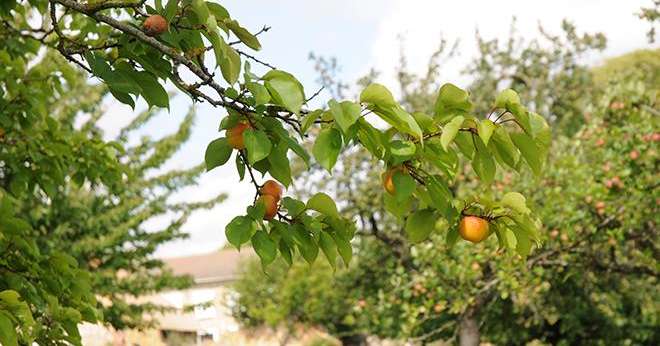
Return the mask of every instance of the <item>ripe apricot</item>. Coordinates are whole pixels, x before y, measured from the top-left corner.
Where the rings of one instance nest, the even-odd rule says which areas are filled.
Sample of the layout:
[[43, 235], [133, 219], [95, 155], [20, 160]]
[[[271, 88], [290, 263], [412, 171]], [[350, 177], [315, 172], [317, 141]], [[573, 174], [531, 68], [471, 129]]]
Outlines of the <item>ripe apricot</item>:
[[274, 197], [278, 201], [280, 200], [282, 196], [283, 190], [282, 186], [277, 182], [274, 180], [269, 180], [264, 183], [260, 190], [261, 195], [269, 195]]
[[167, 20], [163, 17], [159, 15], [151, 15], [144, 21], [143, 25], [144, 31], [147, 35], [152, 36], [157, 36], [161, 34], [167, 30], [168, 25]]
[[249, 124], [244, 122], [240, 122], [233, 127], [227, 130], [226, 133], [227, 140], [229, 145], [235, 149], [244, 149], [245, 147], [243, 137], [243, 132], [247, 129], [252, 127]]
[[489, 234], [489, 225], [488, 221], [482, 218], [475, 216], [464, 216], [460, 222], [459, 227], [459, 233], [463, 239], [474, 243], [478, 243], [487, 238]]
[[264, 221], [265, 220], [272, 220], [277, 213], [278, 209], [278, 200], [274, 197], [270, 195], [262, 195], [257, 199], [257, 203], [263, 203], [265, 207]]

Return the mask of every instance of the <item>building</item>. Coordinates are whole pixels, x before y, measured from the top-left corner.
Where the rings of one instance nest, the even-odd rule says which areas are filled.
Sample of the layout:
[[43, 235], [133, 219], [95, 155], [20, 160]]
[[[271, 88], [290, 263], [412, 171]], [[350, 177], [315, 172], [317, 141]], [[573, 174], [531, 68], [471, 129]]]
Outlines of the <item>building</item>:
[[[101, 325], [83, 324], [80, 328], [84, 346], [199, 346], [203, 345], [224, 346], [235, 345], [256, 346], [287, 345], [291, 346], [306, 345], [308, 341], [320, 337], [325, 338], [326, 334], [313, 330], [298, 330], [295, 339], [283, 331], [275, 331], [266, 329], [258, 330], [242, 330], [231, 314], [231, 308], [236, 296], [229, 285], [238, 278], [242, 263], [257, 256], [251, 248], [244, 248], [239, 252], [233, 248], [206, 254], [164, 260], [166, 264], [176, 275], [191, 275], [194, 280], [194, 286], [184, 290], [162, 292], [156, 295], [140, 298], [148, 301], [174, 308], [174, 312], [155, 317], [159, 325], [157, 329], [144, 331], [115, 331]], [[184, 307], [209, 303], [185, 312]]]

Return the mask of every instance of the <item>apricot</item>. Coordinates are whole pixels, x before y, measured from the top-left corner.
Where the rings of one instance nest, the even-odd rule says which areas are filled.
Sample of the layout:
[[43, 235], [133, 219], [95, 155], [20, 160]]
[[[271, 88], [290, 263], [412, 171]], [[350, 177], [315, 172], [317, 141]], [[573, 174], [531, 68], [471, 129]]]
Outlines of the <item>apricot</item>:
[[461, 219], [459, 226], [459, 233], [463, 239], [474, 243], [478, 243], [487, 238], [489, 234], [489, 224], [487, 220], [476, 216], [466, 216]]
[[147, 35], [152, 36], [157, 36], [167, 31], [168, 24], [166, 19], [159, 15], [151, 15], [144, 21], [143, 25], [144, 31]]
[[263, 203], [265, 207], [264, 221], [265, 220], [272, 220], [277, 213], [278, 209], [278, 200], [274, 197], [270, 195], [263, 195], [258, 198], [256, 203]]
[[250, 124], [244, 122], [240, 122], [233, 127], [227, 130], [226, 133], [227, 140], [229, 145], [235, 149], [240, 150], [245, 148], [243, 136], [243, 133], [246, 129], [251, 128]]
[[393, 177], [396, 172], [399, 171], [405, 173], [407, 173], [407, 169], [405, 167], [401, 166], [398, 166], [391, 168], [382, 174], [381, 179], [382, 177], [382, 183], [384, 188], [389, 194], [394, 195], [395, 193], [395, 186], [393, 181]]
[[283, 190], [282, 186], [277, 182], [274, 180], [269, 180], [264, 183], [260, 190], [260, 194], [263, 195], [269, 195], [274, 197], [278, 201], [280, 200], [282, 196]]

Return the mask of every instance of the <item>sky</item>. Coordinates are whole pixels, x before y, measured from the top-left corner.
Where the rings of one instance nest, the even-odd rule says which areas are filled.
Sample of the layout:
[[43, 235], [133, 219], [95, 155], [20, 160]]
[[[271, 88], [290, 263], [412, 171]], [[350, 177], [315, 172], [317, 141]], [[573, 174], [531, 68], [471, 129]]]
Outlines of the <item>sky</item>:
[[[310, 52], [327, 57], [336, 57], [341, 67], [339, 78], [350, 84], [373, 68], [381, 72], [379, 82], [394, 87], [396, 66], [402, 50], [413, 72], [423, 71], [431, 54], [442, 38], [459, 42], [458, 57], [442, 68], [442, 77], [463, 87], [469, 80], [459, 72], [476, 53], [475, 29], [486, 38], [507, 38], [512, 17], [516, 17], [518, 34], [531, 38], [537, 36], [539, 23], [552, 33], [559, 33], [562, 19], [567, 19], [575, 23], [579, 32], [602, 32], [608, 37], [608, 47], [604, 52], [585, 58], [593, 65], [606, 58], [640, 48], [658, 47], [647, 42], [645, 34], [650, 24], [640, 21], [635, 15], [641, 7], [652, 7], [652, 0], [497, 0], [428, 1], [414, 0], [334, 0], [330, 1], [288, 0], [228, 0], [220, 2], [243, 26], [255, 33], [265, 25], [272, 28], [260, 36], [263, 49], [255, 54], [261, 59], [293, 74], [302, 82], [308, 95], [319, 89], [313, 64], [308, 57]], [[195, 213], [183, 228], [191, 238], [162, 245], [155, 254], [160, 257], [175, 257], [214, 251], [225, 244], [224, 227], [234, 216], [241, 215], [252, 201], [254, 191], [248, 180], [240, 182], [231, 159], [227, 164], [203, 175], [197, 186], [186, 189], [172, 198], [172, 202], [206, 200], [220, 193], [228, 193], [228, 198], [214, 209]], [[183, 169], [202, 162], [207, 143], [222, 135], [216, 131], [226, 111], [203, 104], [196, 104], [197, 117], [191, 140], [165, 165], [164, 169]], [[161, 137], [174, 131], [193, 103], [184, 96], [177, 96], [171, 102], [170, 112], [162, 111], [131, 139], [135, 141], [141, 136]], [[135, 111], [109, 98], [105, 103], [107, 111], [100, 124], [107, 138], [113, 138], [121, 127], [146, 106], [142, 101]], [[149, 220], [147, 228], [156, 229], [166, 223], [166, 217]], [[323, 92], [319, 98], [328, 99], [329, 95]]]

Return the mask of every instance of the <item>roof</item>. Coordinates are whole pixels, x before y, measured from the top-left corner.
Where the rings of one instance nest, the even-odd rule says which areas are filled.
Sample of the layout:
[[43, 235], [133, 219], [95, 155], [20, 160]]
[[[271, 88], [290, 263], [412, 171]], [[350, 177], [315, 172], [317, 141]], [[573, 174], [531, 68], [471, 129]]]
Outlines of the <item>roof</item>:
[[192, 276], [197, 284], [221, 283], [235, 280], [240, 272], [242, 265], [246, 260], [255, 256], [254, 251], [250, 248], [244, 248], [240, 252], [235, 249], [225, 249], [206, 254], [175, 258], [163, 259], [167, 266], [177, 275], [188, 275]]

